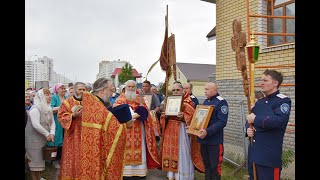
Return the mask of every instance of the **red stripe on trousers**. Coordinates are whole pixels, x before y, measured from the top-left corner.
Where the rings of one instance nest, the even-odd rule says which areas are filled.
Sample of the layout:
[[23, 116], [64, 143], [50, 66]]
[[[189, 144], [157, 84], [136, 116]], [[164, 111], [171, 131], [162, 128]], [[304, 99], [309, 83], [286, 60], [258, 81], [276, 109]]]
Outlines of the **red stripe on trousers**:
[[278, 168], [274, 168], [274, 180], [280, 180], [280, 169]]
[[218, 171], [218, 175], [221, 176], [221, 166], [223, 158], [223, 146], [221, 143], [219, 146], [219, 160], [217, 168]]

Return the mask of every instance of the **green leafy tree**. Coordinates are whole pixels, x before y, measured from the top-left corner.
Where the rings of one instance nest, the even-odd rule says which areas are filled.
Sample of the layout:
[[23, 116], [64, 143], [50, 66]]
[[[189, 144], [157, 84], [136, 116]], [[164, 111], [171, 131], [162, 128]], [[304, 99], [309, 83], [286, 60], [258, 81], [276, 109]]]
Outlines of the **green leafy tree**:
[[159, 93], [160, 93], [164, 95], [165, 95], [165, 83], [159, 83]]
[[123, 84], [127, 81], [130, 80], [134, 80], [133, 72], [132, 70], [133, 68], [131, 67], [133, 66], [128, 63], [127, 63], [122, 67], [122, 71], [119, 75], [119, 81], [122, 85]]
[[[166, 91], [166, 83], [165, 82], [163, 83], [159, 83], [159, 93], [163, 94], [165, 97]], [[172, 95], [172, 91], [168, 90], [168, 95]]]

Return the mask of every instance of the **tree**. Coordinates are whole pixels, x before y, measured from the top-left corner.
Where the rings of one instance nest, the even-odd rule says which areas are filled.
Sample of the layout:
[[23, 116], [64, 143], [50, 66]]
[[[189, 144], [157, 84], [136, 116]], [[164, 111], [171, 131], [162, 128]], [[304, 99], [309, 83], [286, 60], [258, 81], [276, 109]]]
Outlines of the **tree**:
[[165, 82], [163, 83], [159, 83], [159, 93], [164, 94], [165, 96], [166, 87], [166, 83]]
[[119, 75], [119, 81], [122, 85], [123, 84], [127, 81], [130, 80], [134, 80], [133, 72], [132, 69], [132, 65], [131, 65], [128, 63], [127, 63], [122, 67], [122, 71]]
[[[163, 82], [159, 83], [159, 91], [157, 91], [165, 96], [166, 92], [166, 82], [162, 83]], [[172, 95], [172, 91], [168, 90], [168, 96], [171, 95]]]

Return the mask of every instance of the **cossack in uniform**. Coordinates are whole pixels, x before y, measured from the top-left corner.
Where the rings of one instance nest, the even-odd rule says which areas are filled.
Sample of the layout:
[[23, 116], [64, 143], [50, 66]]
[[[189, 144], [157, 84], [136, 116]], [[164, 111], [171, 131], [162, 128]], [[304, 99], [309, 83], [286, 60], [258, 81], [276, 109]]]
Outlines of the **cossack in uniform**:
[[[256, 116], [253, 125], [256, 131], [255, 131], [251, 145], [249, 145], [248, 154], [248, 162], [252, 167], [252, 162], [258, 165], [266, 167], [275, 168], [278, 172], [282, 167], [282, 160], [281, 158], [282, 154], [283, 140], [287, 125], [289, 120], [291, 105], [291, 100], [286, 95], [280, 94], [279, 90], [269, 95], [264, 98], [260, 99], [256, 102], [254, 108], [253, 106], [252, 111]], [[250, 127], [248, 123], [246, 123], [246, 128]], [[259, 172], [260, 174], [264, 172]]]

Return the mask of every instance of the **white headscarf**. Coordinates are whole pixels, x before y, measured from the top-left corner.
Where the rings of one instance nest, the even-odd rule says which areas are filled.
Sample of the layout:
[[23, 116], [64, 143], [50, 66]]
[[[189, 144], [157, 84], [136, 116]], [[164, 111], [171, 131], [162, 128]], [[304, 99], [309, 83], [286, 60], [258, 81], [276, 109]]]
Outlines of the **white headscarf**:
[[120, 85], [119, 89], [120, 89], [119, 95], [120, 94], [121, 94], [123, 89], [125, 88], [125, 85]]
[[47, 102], [42, 88], [41, 90], [39, 90], [36, 94], [35, 98], [34, 99], [34, 105], [35, 105], [43, 112], [47, 115], [51, 112], [52, 112], [52, 109], [49, 102], [48, 104]]

